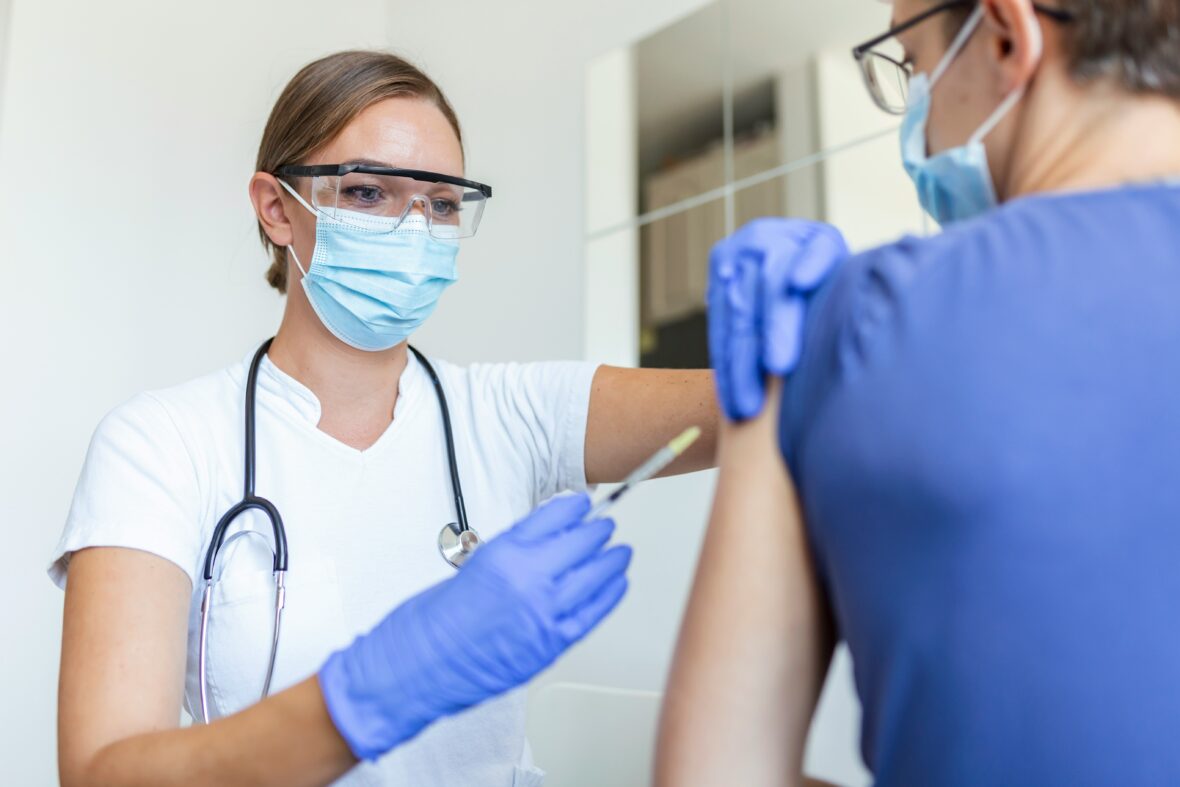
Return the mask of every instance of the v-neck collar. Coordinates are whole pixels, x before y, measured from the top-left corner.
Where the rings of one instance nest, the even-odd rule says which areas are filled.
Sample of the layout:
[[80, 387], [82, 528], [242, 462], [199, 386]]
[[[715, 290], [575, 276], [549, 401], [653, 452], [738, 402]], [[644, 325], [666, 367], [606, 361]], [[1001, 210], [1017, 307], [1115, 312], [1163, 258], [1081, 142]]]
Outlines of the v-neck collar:
[[[294, 420], [304, 425], [323, 444], [338, 452], [357, 457], [370, 457], [392, 441], [399, 430], [399, 426], [415, 409], [425, 384], [424, 371], [412, 352], [408, 352], [406, 365], [398, 380], [398, 393], [391, 422], [378, 439], [368, 448], [361, 450], [347, 445], [318, 428], [322, 415], [322, 406], [317, 396], [304, 384], [275, 365], [268, 356], [264, 356], [260, 365], [258, 380], [258, 401], [276, 404], [279, 410], [294, 416]], [[241, 379], [244, 388], [250, 363], [253, 353], [245, 360]]]

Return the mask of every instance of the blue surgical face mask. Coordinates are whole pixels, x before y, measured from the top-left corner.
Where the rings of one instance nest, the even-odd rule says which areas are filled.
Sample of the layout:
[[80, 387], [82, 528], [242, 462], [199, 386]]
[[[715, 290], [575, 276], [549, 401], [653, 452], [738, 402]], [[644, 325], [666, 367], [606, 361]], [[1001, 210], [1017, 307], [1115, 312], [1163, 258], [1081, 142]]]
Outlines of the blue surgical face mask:
[[984, 10], [981, 4], [970, 17], [931, 76], [917, 74], [910, 81], [907, 109], [901, 129], [902, 163], [915, 185], [921, 205], [939, 224], [944, 225], [977, 216], [996, 206], [998, 202], [983, 141], [1023, 96], [1024, 88], [1012, 92], [964, 145], [929, 156], [927, 128], [933, 87], [966, 44], [983, 19]]
[[316, 239], [310, 267], [305, 270], [292, 246], [287, 247], [303, 275], [302, 284], [310, 305], [328, 330], [344, 343], [361, 350], [378, 351], [389, 349], [406, 340], [433, 312], [444, 290], [457, 280], [458, 241], [431, 238], [424, 216], [413, 212], [398, 224], [398, 219], [337, 210], [333, 217], [312, 208], [292, 187], [282, 180], [278, 181], [316, 218]]

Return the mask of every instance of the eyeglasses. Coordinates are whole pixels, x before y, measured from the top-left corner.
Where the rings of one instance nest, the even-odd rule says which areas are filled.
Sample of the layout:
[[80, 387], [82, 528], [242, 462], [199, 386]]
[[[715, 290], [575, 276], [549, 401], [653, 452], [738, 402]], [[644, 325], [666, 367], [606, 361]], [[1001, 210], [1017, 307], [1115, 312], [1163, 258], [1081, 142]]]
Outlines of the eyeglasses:
[[285, 166], [272, 173], [277, 177], [292, 178], [311, 177], [311, 206], [317, 212], [342, 223], [372, 232], [392, 232], [414, 211], [423, 214], [431, 237], [449, 240], [471, 237], [477, 230], [486, 202], [492, 195], [492, 188], [484, 184], [434, 172], [358, 164]]
[[[977, 5], [979, 0], [948, 0], [933, 7], [892, 28], [885, 33], [854, 48], [852, 54], [860, 69], [866, 86], [875, 104], [888, 114], [901, 115], [907, 110], [909, 82], [913, 75], [913, 68], [896, 36], [943, 12]], [[1072, 22], [1075, 17], [1070, 11], [1034, 3], [1033, 10], [1061, 23]]]

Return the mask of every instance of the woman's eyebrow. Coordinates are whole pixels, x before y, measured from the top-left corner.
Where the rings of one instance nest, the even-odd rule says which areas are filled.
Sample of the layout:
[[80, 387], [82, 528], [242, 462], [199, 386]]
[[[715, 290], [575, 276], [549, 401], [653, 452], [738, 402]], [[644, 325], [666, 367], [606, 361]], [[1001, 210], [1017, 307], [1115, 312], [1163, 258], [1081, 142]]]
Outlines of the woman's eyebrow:
[[379, 167], [390, 168], [397, 168], [393, 164], [386, 162], [373, 159], [363, 158], [355, 158], [342, 162], [347, 165], [355, 165]]

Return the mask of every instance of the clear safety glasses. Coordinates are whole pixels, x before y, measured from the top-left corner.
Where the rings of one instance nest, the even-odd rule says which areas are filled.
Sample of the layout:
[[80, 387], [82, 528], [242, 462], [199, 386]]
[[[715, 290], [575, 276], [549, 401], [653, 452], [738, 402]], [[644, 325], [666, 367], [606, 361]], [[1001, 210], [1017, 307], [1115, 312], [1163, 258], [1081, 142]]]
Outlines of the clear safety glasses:
[[[950, 0], [934, 6], [853, 49], [852, 54], [859, 67], [866, 87], [875, 104], [885, 112], [895, 115], [904, 115], [908, 106], [908, 91], [910, 79], [913, 75], [913, 66], [897, 36], [933, 17], [947, 11], [978, 6], [978, 0]], [[1034, 10], [1058, 22], [1070, 22], [1074, 19], [1073, 13], [1034, 2]]]
[[315, 211], [342, 223], [373, 232], [390, 232], [396, 229], [406, 217], [415, 212], [424, 216], [430, 235], [438, 239], [449, 240], [472, 237], [477, 230], [486, 202], [492, 195], [491, 187], [477, 182], [433, 172], [357, 164], [288, 166], [279, 168], [273, 174], [288, 180], [299, 178], [310, 179], [311, 206]]

